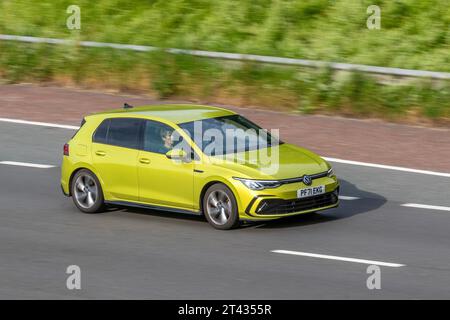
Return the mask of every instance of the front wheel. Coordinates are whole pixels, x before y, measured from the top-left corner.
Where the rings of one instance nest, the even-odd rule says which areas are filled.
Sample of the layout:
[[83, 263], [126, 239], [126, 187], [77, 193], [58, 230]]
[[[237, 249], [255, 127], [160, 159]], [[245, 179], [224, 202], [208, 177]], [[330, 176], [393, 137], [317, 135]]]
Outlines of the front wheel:
[[71, 191], [72, 196], [75, 204], [80, 211], [87, 213], [97, 213], [103, 211], [104, 205], [104, 199], [102, 189], [100, 183], [95, 175], [90, 170], [82, 169], [76, 173], [72, 180]]
[[208, 221], [214, 228], [222, 230], [231, 229], [239, 225], [239, 219], [237, 203], [232, 191], [226, 186], [220, 183], [217, 183], [208, 188], [203, 199], [203, 211], [205, 216]]

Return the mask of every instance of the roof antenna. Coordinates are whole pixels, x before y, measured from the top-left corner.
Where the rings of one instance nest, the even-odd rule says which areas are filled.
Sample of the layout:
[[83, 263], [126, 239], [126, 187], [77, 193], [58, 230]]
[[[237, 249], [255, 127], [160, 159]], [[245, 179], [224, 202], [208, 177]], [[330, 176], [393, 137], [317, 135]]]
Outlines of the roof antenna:
[[124, 104], [123, 108], [126, 109], [130, 109], [134, 107], [128, 104], [129, 103], [124, 103]]

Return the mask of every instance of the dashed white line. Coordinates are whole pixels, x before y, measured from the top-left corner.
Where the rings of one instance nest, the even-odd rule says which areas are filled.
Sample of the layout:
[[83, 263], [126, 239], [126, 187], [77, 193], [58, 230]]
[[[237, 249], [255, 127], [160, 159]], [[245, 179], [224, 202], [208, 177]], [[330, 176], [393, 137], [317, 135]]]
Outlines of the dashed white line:
[[356, 161], [339, 159], [326, 157], [322, 157], [324, 159], [331, 162], [347, 164], [361, 166], [377, 168], [391, 170], [413, 173], [431, 175], [445, 177], [450, 177], [450, 173], [439, 172], [424, 170], [412, 169], [410, 168], [394, 166], [377, 164], [373, 163], [368, 163]]
[[30, 121], [17, 119], [1, 118], [0, 119], [1, 122], [5, 122], [21, 124], [25, 124], [39, 126], [51, 127], [58, 128], [74, 130], [78, 130], [80, 126], [75, 126], [58, 124], [43, 122]]
[[400, 206], [407, 207], [416, 208], [433, 210], [446, 211], [450, 211], [450, 207], [440, 206], [429, 205], [421, 204], [409, 203], [405, 203], [407, 204], [403, 204]]
[[287, 250], [273, 250], [270, 252], [276, 253], [292, 255], [311, 257], [315, 258], [335, 260], [341, 261], [358, 263], [365, 264], [382, 266], [391, 267], [402, 267], [406, 265], [402, 264], [386, 262], [372, 260], [360, 259], [344, 257], [328, 255], [319, 254], [304, 252], [293, 251]]
[[0, 164], [7, 165], [18, 166], [36, 168], [40, 168], [44, 169], [56, 167], [53, 165], [40, 164], [30, 163], [21, 162], [9, 161], [0, 161]]
[[357, 197], [347, 196], [341, 196], [340, 194], [339, 199], [342, 200], [351, 201], [355, 200], [359, 200], [361, 198]]

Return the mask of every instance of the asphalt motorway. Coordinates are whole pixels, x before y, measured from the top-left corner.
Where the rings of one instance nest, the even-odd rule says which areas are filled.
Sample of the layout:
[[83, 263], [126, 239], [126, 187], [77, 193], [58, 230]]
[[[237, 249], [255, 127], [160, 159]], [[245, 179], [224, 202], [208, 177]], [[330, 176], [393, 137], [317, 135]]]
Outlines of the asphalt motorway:
[[[342, 195], [353, 198], [342, 200], [339, 208], [318, 214], [298, 216], [262, 224], [256, 224], [229, 231], [214, 231], [203, 218], [165, 212], [118, 208], [99, 215], [81, 214], [70, 200], [61, 194], [59, 183], [62, 146], [73, 134], [74, 130], [0, 122], [0, 160], [55, 165], [51, 168], [38, 168], [0, 164], [0, 299], [293, 299], [450, 299], [450, 211], [403, 206], [408, 203], [450, 207], [450, 178], [337, 163], [333, 167], [342, 181]], [[400, 267], [381, 266], [381, 289], [368, 290], [366, 283], [368, 278], [367, 267], [371, 264], [309, 256], [274, 253], [275, 249], [401, 264]], [[81, 269], [81, 290], [68, 290], [66, 286], [66, 267], [77, 264]]]

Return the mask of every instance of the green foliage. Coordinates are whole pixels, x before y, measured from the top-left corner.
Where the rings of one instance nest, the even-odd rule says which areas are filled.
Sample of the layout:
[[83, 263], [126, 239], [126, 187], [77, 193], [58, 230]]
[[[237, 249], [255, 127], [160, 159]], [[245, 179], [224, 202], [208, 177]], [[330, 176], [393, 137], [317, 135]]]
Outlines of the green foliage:
[[[447, 0], [242, 0], [238, 1], [210, 0], [101, 0], [95, 1], [79, 0], [75, 3], [81, 7], [81, 30], [66, 29], [67, 7], [74, 2], [67, 0], [46, 0], [30, 2], [23, 0], [6, 0], [0, 2], [0, 33], [159, 46], [280, 56], [450, 72], [450, 7]], [[66, 81], [88, 86], [96, 85], [123, 90], [151, 91], [163, 98], [179, 96], [210, 101], [216, 96], [224, 97], [221, 101], [237, 101], [274, 108], [287, 107], [305, 113], [337, 113], [398, 119], [414, 114], [436, 120], [450, 117], [450, 84], [444, 82], [436, 83], [422, 80], [384, 84], [374, 77], [359, 73], [335, 72], [328, 68], [314, 69], [220, 61], [182, 55], [168, 55], [162, 51], [146, 53], [108, 49], [28, 44], [0, 41], [0, 75], [3, 80], [14, 83], [24, 81]], [[367, 7], [373, 4], [381, 6], [381, 30], [368, 30], [366, 26]]]
[[[450, 7], [447, 0], [258, 0], [225, 1], [221, 0], [136, 0], [132, 1], [118, 0], [97, 0], [94, 4], [87, 0], [79, 0], [75, 3], [81, 7], [81, 30], [75, 31], [66, 29], [66, 8], [74, 2], [67, 0], [46, 0], [31, 2], [24, 0], [6, 0], [0, 2], [0, 33], [69, 38], [97, 41], [126, 43], [208, 50], [272, 55], [357, 63], [439, 71], [450, 71], [449, 55], [450, 37]], [[381, 30], [367, 30], [367, 6], [377, 4], [381, 9]]]

